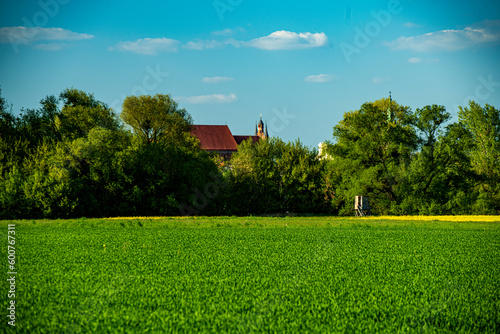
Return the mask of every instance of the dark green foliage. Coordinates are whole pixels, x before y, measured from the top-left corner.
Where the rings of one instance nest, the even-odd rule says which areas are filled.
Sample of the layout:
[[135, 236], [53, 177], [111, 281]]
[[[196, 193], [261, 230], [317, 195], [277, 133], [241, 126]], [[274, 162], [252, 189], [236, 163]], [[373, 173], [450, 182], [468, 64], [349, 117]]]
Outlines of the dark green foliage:
[[[346, 113], [343, 120], [336, 125], [333, 133], [336, 143], [330, 147], [329, 151], [333, 158], [330, 163], [334, 165], [333, 170], [339, 171], [340, 183], [336, 186], [334, 204], [339, 206], [342, 214], [352, 214], [353, 198], [358, 195], [371, 197], [372, 201], [373, 211], [380, 214], [388, 214], [392, 203], [401, 201], [400, 186], [404, 175], [404, 171], [411, 161], [412, 154], [417, 147], [417, 139], [415, 129], [411, 126], [412, 116], [409, 107], [403, 107], [394, 102], [390, 103], [389, 98], [372, 103], [365, 103], [360, 110]], [[394, 117], [392, 121], [387, 120], [387, 108], [391, 108]]]
[[450, 115], [443, 106], [429, 105], [414, 111], [387, 98], [363, 104], [360, 109], [345, 113], [343, 118], [333, 129], [333, 143], [326, 142], [324, 155], [305, 146], [299, 141], [285, 142], [278, 138], [243, 142], [229, 163], [220, 161], [216, 153], [209, 154], [201, 149], [199, 141], [190, 135], [193, 120], [185, 109], [181, 109], [169, 95], [126, 97], [121, 117], [128, 125], [122, 124], [114, 111], [91, 94], [72, 88], [63, 91], [59, 96], [48, 96], [40, 101], [40, 108], [23, 110], [16, 116], [5, 99], [0, 95], [0, 218], [137, 216], [156, 215], [260, 215], [329, 214], [352, 215], [354, 195], [369, 196], [373, 214], [420, 215], [462, 214], [500, 214], [500, 111], [489, 105], [481, 106], [474, 102], [460, 109], [458, 122], [450, 124]]
[[1, 87], [0, 89], [0, 135], [4, 140], [15, 137], [17, 136], [17, 132], [16, 125], [17, 119], [12, 113], [12, 106], [9, 106], [6, 100], [1, 95]]
[[23, 191], [26, 207], [26, 211], [18, 216], [22, 217], [71, 217], [79, 202], [77, 190], [81, 185], [79, 179], [74, 171], [74, 167], [77, 163], [76, 159], [70, 155], [64, 143], [58, 143], [52, 146], [45, 143], [37, 147], [35, 151], [24, 161], [23, 168], [24, 176]]
[[500, 214], [500, 122], [498, 110], [487, 105], [483, 108], [472, 101], [469, 108], [462, 108], [459, 114], [459, 122], [444, 126], [450, 119], [450, 114], [441, 106], [433, 105], [418, 109], [413, 114], [408, 107], [401, 107], [394, 102], [390, 106], [394, 114], [392, 121], [387, 120], [388, 99], [365, 104], [359, 110], [346, 113], [343, 120], [336, 125], [333, 132], [335, 143], [328, 146], [332, 159], [329, 163], [327, 180], [336, 191], [331, 201], [341, 214], [352, 214], [352, 199], [357, 195], [367, 196], [371, 198], [373, 212], [381, 214], [422, 214], [426, 215], [445, 214]]
[[472, 171], [476, 173], [477, 177], [474, 187], [475, 192], [478, 194], [478, 198], [473, 207], [474, 212], [480, 214], [494, 214], [500, 212], [500, 110], [497, 109], [487, 104], [483, 107], [471, 100], [468, 107], [460, 107], [459, 116], [459, 121], [467, 133], [463, 140], [469, 141], [469, 149], [467, 152], [470, 158]]
[[292, 213], [317, 213], [325, 210], [324, 191], [322, 183], [324, 168], [324, 164], [318, 157], [318, 152], [305, 147], [300, 141], [286, 143], [278, 138], [271, 138], [266, 140], [262, 140], [254, 144], [250, 139], [244, 142], [239, 146], [238, 151], [232, 158], [231, 163], [234, 170], [229, 176], [231, 186], [229, 190], [233, 196], [230, 206], [230, 213], [239, 214], [257, 213], [262, 214], [294, 212]]
[[60, 99], [64, 105], [56, 120], [56, 125], [62, 137], [69, 140], [73, 140], [79, 138], [86, 137], [93, 128], [98, 127], [113, 130], [118, 130], [119, 124], [115, 114], [106, 104], [95, 99], [93, 95], [74, 89], [67, 89], [60, 94]]
[[43, 106], [39, 109], [31, 109], [23, 110], [18, 120], [18, 132], [22, 137], [23, 139], [28, 141], [31, 148], [35, 148], [43, 142], [53, 142], [60, 141], [61, 135], [56, 126], [56, 120], [60, 115], [57, 105], [58, 101], [55, 96], [47, 96], [46, 98], [41, 100], [40, 103]]
[[[207, 153], [201, 150], [196, 140], [189, 135], [191, 117], [186, 113], [181, 115], [187, 119], [170, 122], [168, 132], [177, 136], [163, 136], [152, 145], [124, 130], [114, 112], [92, 95], [75, 89], [66, 89], [59, 97], [63, 103], [62, 110], [58, 109], [58, 100], [52, 95], [41, 101], [42, 107], [38, 110], [26, 110], [17, 118], [7, 111], [3, 99], [0, 124], [5, 131], [0, 137], [0, 218], [31, 217], [54, 217], [85, 216], [94, 217], [124, 215], [175, 215], [180, 213], [179, 205], [192, 205], [194, 200], [194, 189], [203, 189], [211, 180], [210, 175], [218, 175], [217, 167]], [[204, 209], [215, 214], [216, 201], [211, 201]]]

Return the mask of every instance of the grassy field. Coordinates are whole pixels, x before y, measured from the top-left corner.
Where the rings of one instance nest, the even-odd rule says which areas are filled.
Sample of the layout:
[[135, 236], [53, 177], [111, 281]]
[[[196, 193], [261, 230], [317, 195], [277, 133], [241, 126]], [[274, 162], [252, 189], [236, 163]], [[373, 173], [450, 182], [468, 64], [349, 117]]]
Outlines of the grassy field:
[[22, 221], [0, 221], [3, 277], [1, 286], [2, 332], [15, 332], [7, 323], [8, 291], [8, 224], [15, 224], [15, 268], [16, 272], [15, 299], [16, 304], [15, 333], [52, 333], [179, 332], [184, 333], [207, 332], [219, 333], [252, 332], [449, 332], [500, 333], [500, 217], [380, 217], [356, 219], [324, 217], [296, 217], [278, 218], [246, 217], [184, 218], [131, 218]]

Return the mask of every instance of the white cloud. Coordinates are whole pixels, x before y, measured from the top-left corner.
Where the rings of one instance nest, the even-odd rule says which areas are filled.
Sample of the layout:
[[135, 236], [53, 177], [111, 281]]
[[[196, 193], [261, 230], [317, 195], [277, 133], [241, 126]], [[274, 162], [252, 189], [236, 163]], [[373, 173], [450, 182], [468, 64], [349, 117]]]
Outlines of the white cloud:
[[205, 77], [201, 80], [205, 83], [209, 83], [212, 84], [228, 82], [235, 80], [231, 77], [224, 77], [216, 76], [214, 77]]
[[327, 44], [328, 40], [327, 36], [323, 33], [296, 33], [282, 30], [274, 32], [267, 36], [262, 37], [246, 42], [242, 42], [242, 46], [252, 47], [267, 50], [282, 50], [303, 49], [319, 47], [325, 46]]
[[195, 41], [190, 41], [186, 43], [183, 47], [184, 48], [192, 50], [202, 50], [220, 48], [224, 47], [225, 43], [219, 41], [213, 40], [199, 40]]
[[198, 104], [221, 103], [232, 103], [237, 101], [237, 97], [234, 93], [228, 94], [230, 95], [218, 94], [206, 95], [187, 97], [179, 97], [179, 100], [184, 101], [188, 103], [194, 104]]
[[336, 78], [332, 75], [328, 74], [321, 74], [317, 75], [311, 75], [306, 77], [305, 80], [307, 82], [312, 82], [319, 83], [328, 82], [333, 80]]
[[225, 29], [211, 32], [212, 35], [217, 36], [231, 36], [239, 32], [245, 32], [245, 29], [241, 27], [239, 27], [235, 29]]
[[442, 30], [412, 37], [406, 37], [402, 36], [395, 40], [390, 42], [384, 42], [384, 44], [394, 50], [410, 50], [418, 52], [449, 51], [455, 51], [467, 48], [485, 45], [500, 42], [500, 20], [495, 20], [491, 21], [487, 20], [460, 30]]
[[110, 47], [109, 50], [127, 51], [140, 54], [150, 55], [154, 55], [160, 52], [178, 52], [178, 47], [179, 41], [173, 39], [163, 38], [149, 38], [139, 39], [135, 41], [130, 41], [120, 42], [113, 47]]
[[375, 77], [377, 78], [373, 78], [372, 81], [375, 84], [379, 84], [387, 82], [388, 82], [392, 79], [389, 77]]
[[408, 59], [408, 62], [411, 63], [419, 63], [423, 60], [420, 58], [416, 57], [412, 57]]
[[93, 35], [78, 33], [68, 30], [60, 28], [24, 27], [21, 26], [17, 27], [6, 27], [0, 28], [0, 43], [11, 43], [25, 45], [30, 45], [39, 41], [72, 41], [90, 39], [94, 37]]
[[[297, 33], [282, 30], [274, 32], [270, 35], [254, 39], [250, 41], [240, 41], [233, 38], [227, 38], [223, 41], [214, 39], [210, 40], [201, 40], [187, 41], [181, 48], [192, 50], [205, 50], [222, 48], [227, 45], [231, 45], [235, 47], [249, 47], [267, 50], [283, 50], [304, 49], [325, 46], [328, 42], [327, 36], [323, 33]], [[121, 42], [114, 46], [107, 49], [111, 50], [128, 51], [143, 54], [153, 55], [161, 51], [174, 52], [178, 51], [179, 41], [166, 38], [147, 38], [134, 41], [129, 41]], [[234, 33], [235, 30], [227, 29], [212, 33], [221, 36]], [[241, 27], [239, 31], [244, 31]]]

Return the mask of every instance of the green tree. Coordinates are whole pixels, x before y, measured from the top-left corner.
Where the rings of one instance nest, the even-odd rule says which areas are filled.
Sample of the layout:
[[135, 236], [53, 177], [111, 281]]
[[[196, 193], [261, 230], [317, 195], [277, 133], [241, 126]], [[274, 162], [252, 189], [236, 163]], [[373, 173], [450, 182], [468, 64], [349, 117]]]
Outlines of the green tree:
[[177, 141], [185, 138], [187, 133], [191, 130], [192, 121], [191, 117], [185, 109], [178, 108], [178, 104], [172, 99], [170, 95], [161, 94], [157, 94], [153, 96], [146, 95], [140, 96], [128, 96], [124, 101], [121, 116], [124, 122], [132, 128], [135, 134], [139, 136], [144, 142], [148, 143], [162, 141]]
[[[73, 140], [77, 138], [82, 138], [87, 136], [94, 127], [99, 127], [112, 130], [119, 129], [119, 123], [115, 114], [106, 104], [95, 99], [93, 95], [72, 88], [64, 90], [60, 95], [60, 99], [64, 104], [62, 109], [55, 119], [55, 124], [63, 139]], [[49, 102], [48, 109], [52, 108]]]
[[450, 120], [451, 114], [447, 112], [444, 106], [432, 105], [428, 105], [423, 108], [417, 108], [414, 116], [415, 118], [415, 125], [420, 133], [420, 144], [424, 147], [430, 147], [431, 149], [436, 142], [438, 138], [443, 132], [442, 127], [443, 124]]
[[233, 195], [234, 204], [228, 206], [233, 209], [238, 207], [237, 213], [241, 214], [258, 213], [277, 213], [281, 212], [308, 213], [320, 212], [325, 209], [325, 204], [322, 185], [324, 166], [323, 162], [319, 159], [317, 150], [311, 150], [303, 145], [299, 140], [287, 143], [278, 138], [272, 138], [254, 143], [249, 139], [238, 146], [238, 151], [231, 160], [233, 171], [229, 190]]
[[352, 214], [354, 195], [370, 196], [373, 211], [379, 213], [390, 213], [391, 203], [398, 203], [402, 200], [399, 188], [403, 179], [405, 169], [410, 163], [412, 155], [417, 148], [418, 141], [415, 129], [412, 125], [413, 115], [409, 107], [402, 106], [388, 99], [384, 99], [373, 102], [363, 104], [360, 109], [345, 113], [343, 118], [333, 129], [334, 144], [329, 146], [328, 153], [332, 158], [333, 168], [330, 168], [330, 178], [335, 179], [339, 182], [335, 189], [335, 197], [332, 202], [341, 214]]
[[18, 122], [18, 132], [22, 135], [23, 139], [28, 140], [30, 148], [35, 148], [44, 141], [55, 142], [61, 139], [60, 134], [56, 126], [56, 120], [60, 113], [57, 105], [58, 101], [56, 97], [52, 95], [53, 96], [48, 96], [40, 101], [42, 107], [38, 109], [32, 109], [22, 110]]
[[129, 132], [96, 127], [89, 131], [88, 137], [77, 139], [71, 142], [66, 143], [66, 156], [71, 159], [72, 163], [67, 165], [75, 182], [75, 189], [81, 204], [74, 211], [78, 216], [105, 216], [126, 215], [128, 204], [125, 199], [125, 194], [131, 185], [133, 176], [129, 173], [130, 165], [136, 161], [130, 161], [131, 136]]
[[1, 88], [0, 90], [0, 219], [5, 219], [19, 216], [24, 210], [24, 198], [22, 192], [22, 184], [24, 177], [22, 169], [22, 162], [27, 150], [27, 142], [21, 138], [18, 128], [18, 118], [12, 114], [12, 106], [9, 106], [5, 98], [1, 97]]
[[459, 122], [468, 133], [468, 138], [471, 144], [468, 152], [472, 164], [471, 168], [479, 176], [475, 186], [475, 190], [479, 197], [474, 209], [476, 213], [491, 214], [500, 212], [500, 111], [492, 106], [487, 104], [483, 107], [471, 100], [468, 107], [459, 107]]
[[68, 154], [66, 143], [58, 143], [54, 145], [45, 142], [37, 147], [24, 162], [23, 166], [24, 178], [22, 185], [25, 202], [25, 212], [23, 212], [22, 217], [52, 218], [59, 218], [68, 217], [72, 215], [80, 203], [76, 191], [80, 185], [79, 180], [75, 172], [75, 166], [78, 164], [74, 157]]
[[0, 90], [0, 137], [7, 139], [12, 138], [17, 136], [16, 125], [17, 118], [13, 115], [12, 110], [12, 106], [9, 106], [5, 98], [1, 94], [1, 87]]
[[470, 199], [467, 192], [472, 177], [468, 168], [468, 159], [465, 153], [468, 149], [467, 144], [463, 139], [465, 134], [462, 128], [457, 124], [450, 124], [445, 129], [444, 124], [451, 119], [451, 115], [447, 112], [443, 106], [429, 105], [417, 110], [414, 115], [414, 123], [419, 135], [419, 149], [412, 157], [411, 163], [405, 171], [404, 180], [400, 189], [402, 200], [392, 206], [392, 212], [400, 214], [447, 214], [466, 213], [470, 208]]

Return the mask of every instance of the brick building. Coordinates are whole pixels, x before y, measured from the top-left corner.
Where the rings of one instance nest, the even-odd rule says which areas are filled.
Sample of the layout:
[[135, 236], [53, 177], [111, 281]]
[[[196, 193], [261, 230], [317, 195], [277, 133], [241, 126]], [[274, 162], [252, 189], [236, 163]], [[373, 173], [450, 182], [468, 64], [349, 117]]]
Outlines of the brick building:
[[251, 138], [254, 143], [262, 139], [268, 138], [267, 124], [265, 125], [261, 118], [255, 129], [255, 135], [233, 135], [227, 125], [194, 125], [191, 134], [195, 136], [200, 140], [202, 149], [212, 152], [216, 152], [226, 160], [229, 160], [233, 154], [237, 151], [237, 146], [245, 140]]

